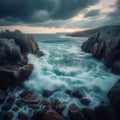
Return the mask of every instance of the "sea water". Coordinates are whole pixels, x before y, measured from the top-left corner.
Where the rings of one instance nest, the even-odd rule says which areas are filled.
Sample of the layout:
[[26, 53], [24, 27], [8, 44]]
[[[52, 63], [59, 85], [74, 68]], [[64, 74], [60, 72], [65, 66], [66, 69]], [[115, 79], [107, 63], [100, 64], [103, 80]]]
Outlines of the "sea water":
[[79, 100], [70, 96], [66, 94], [65, 93], [64, 91], [68, 89], [71, 90], [78, 90], [83, 93], [85, 98], [88, 98], [91, 102], [89, 106], [87, 106], [93, 108], [103, 101], [108, 101], [107, 94], [107, 93], [110, 89], [116, 82], [117, 81], [119, 76], [117, 76], [113, 74], [99, 61], [94, 59], [91, 54], [86, 53], [81, 50], [81, 46], [83, 42], [87, 40], [89, 38], [84, 37], [80, 37], [76, 38], [72, 37], [66, 37], [65, 35], [61, 34], [33, 34], [33, 36], [37, 43], [40, 49], [44, 52], [44, 56], [39, 58], [34, 56], [35, 55], [28, 54], [29, 62], [30, 63], [34, 65], [34, 69], [31, 75], [28, 80], [24, 83], [25, 87], [35, 92], [36, 94], [42, 92], [42, 90], [50, 90], [55, 91], [50, 98], [51, 99], [58, 99], [63, 102], [67, 104], [69, 107], [69, 104], [74, 103], [80, 107], [84, 107], [79, 101]]

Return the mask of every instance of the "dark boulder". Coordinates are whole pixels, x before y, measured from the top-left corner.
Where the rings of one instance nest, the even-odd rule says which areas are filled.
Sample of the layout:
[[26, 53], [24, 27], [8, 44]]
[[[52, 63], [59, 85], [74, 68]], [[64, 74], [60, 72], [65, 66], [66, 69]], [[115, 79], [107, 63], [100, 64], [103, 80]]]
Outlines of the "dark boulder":
[[0, 103], [3, 103], [4, 101], [6, 96], [6, 92], [4, 90], [0, 89]]
[[72, 91], [70, 90], [66, 90], [65, 93], [69, 95], [71, 95]]
[[23, 112], [19, 112], [18, 115], [18, 119], [21, 120], [30, 120], [30, 119], [29, 115]]
[[44, 109], [34, 114], [33, 115], [31, 119], [32, 120], [44, 120], [44, 115], [45, 117], [46, 109], [45, 111]]
[[87, 105], [86, 106], [90, 104], [91, 101], [89, 99], [85, 98], [81, 99], [80, 101], [83, 105]]
[[65, 105], [64, 105], [57, 99], [55, 100], [53, 100], [52, 103], [52, 108], [58, 112], [58, 113], [62, 114], [63, 110], [65, 109]]
[[84, 108], [80, 111], [83, 113], [84, 117], [85, 120], [97, 120], [96, 113], [95, 114], [94, 110], [86, 108]]
[[2, 106], [2, 110], [7, 111], [11, 109], [13, 105], [13, 104], [6, 103]]
[[73, 97], [80, 99], [84, 96], [83, 95], [80, 91], [73, 91], [72, 94]]
[[14, 118], [14, 113], [12, 112], [6, 112], [3, 119], [6, 120], [12, 120], [13, 116]]
[[[6, 32], [1, 32], [0, 35], [1, 38], [10, 39], [14, 39], [16, 45], [17, 44], [18, 45], [20, 49], [22, 54], [31, 53], [36, 54], [40, 53], [38, 52], [39, 50], [38, 46], [34, 40], [35, 39], [31, 36], [24, 34], [20, 31], [18, 30], [14, 30], [16, 31], [11, 32], [8, 30], [4, 31]], [[41, 54], [42, 56], [42, 52], [40, 52]]]
[[68, 113], [70, 120], [82, 120], [83, 119], [83, 115], [79, 108], [74, 104], [71, 104], [68, 109]]
[[21, 31], [16, 30], [12, 32], [11, 32], [8, 30], [4, 31], [6, 32], [1, 32], [0, 35], [0, 88], [7, 88], [12, 85], [16, 86], [16, 83], [21, 83], [28, 78], [29, 75], [31, 74], [33, 67], [32, 65], [28, 64], [28, 60], [27, 55], [29, 53], [39, 56], [42, 56], [43, 54], [43, 52], [39, 50], [39, 48], [33, 37], [22, 33]]
[[43, 100], [42, 98], [41, 104], [44, 105], [46, 109], [50, 108], [51, 107], [51, 103], [48, 99], [44, 98]]
[[110, 104], [102, 104], [104, 105], [100, 105], [95, 108], [95, 112], [98, 120], [119, 120], [119, 117], [116, 111], [112, 105]]
[[57, 112], [52, 109], [50, 109], [46, 111], [44, 110], [42, 110], [36, 113], [32, 116], [32, 120], [64, 120], [64, 118], [57, 113]]
[[10, 96], [9, 96], [7, 100], [6, 101], [6, 102], [11, 104], [15, 102], [16, 96], [14, 95]]
[[30, 64], [25, 64], [27, 65], [19, 66], [13, 66], [8, 68], [2, 67], [0, 67], [0, 88], [7, 88], [9, 86], [10, 87], [11, 86], [15, 86], [17, 84], [21, 83], [28, 78], [28, 77], [31, 73], [33, 69], [33, 66]]
[[33, 94], [29, 91], [25, 91], [20, 94], [21, 98], [20, 101], [26, 104], [30, 107], [34, 109], [39, 109], [39, 105], [40, 101], [38, 97]]
[[53, 92], [49, 90], [43, 90], [42, 96], [46, 98], [50, 97], [51, 96]]
[[65, 119], [61, 116], [55, 111], [51, 109], [49, 109], [46, 113], [43, 120], [63, 120]]
[[108, 97], [109, 97], [111, 103], [119, 114], [120, 114], [120, 80], [118, 80], [118, 81], [111, 89], [108, 93]]

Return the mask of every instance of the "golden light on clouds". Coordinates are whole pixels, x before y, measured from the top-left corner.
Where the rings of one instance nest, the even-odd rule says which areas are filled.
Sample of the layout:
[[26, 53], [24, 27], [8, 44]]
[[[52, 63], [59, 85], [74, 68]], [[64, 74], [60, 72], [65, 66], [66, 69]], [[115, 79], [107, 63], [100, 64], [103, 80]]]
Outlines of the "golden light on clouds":
[[[23, 31], [21, 32], [30, 33], [50, 33], [67, 32], [71, 32], [80, 31], [92, 28], [93, 26], [95, 29], [96, 25], [98, 28], [100, 25], [105, 25], [104, 22], [105, 20], [105, 22], [110, 20], [109, 13], [110, 13], [114, 12], [117, 8], [116, 5], [118, 0], [100, 0], [100, 2], [98, 3], [81, 10], [78, 14], [68, 19], [59, 20], [51, 19], [47, 21], [42, 22], [38, 21], [36, 25], [38, 25], [37, 27], [33, 25], [35, 24], [30, 24], [34, 26], [29, 26], [29, 24], [23, 22], [23, 24], [22, 25], [10, 26], [0, 26], [0, 31], [8, 29], [13, 31], [13, 30], [17, 29]], [[37, 20], [38, 20], [40, 15], [42, 15], [43, 19], [45, 17], [47, 13], [45, 12], [40, 12], [40, 11], [35, 14]], [[91, 11], [98, 11], [98, 13], [94, 16], [86, 17], [85, 15]], [[4, 23], [4, 19], [0, 19], [2, 23], [3, 22]], [[32, 16], [33, 18], [35, 17], [33, 16]], [[4, 25], [6, 24], [2, 24]], [[12, 25], [11, 23], [10, 25]], [[103, 21], [103, 24], [102, 23]]]
[[116, 7], [117, 0], [109, 0], [111, 1], [107, 0], [101, 0], [100, 3], [93, 6], [91, 6], [87, 9], [90, 10], [97, 9], [101, 9], [99, 10], [104, 13], [104, 12], [108, 13], [106, 12], [111, 12], [115, 10], [116, 9], [115, 5]]

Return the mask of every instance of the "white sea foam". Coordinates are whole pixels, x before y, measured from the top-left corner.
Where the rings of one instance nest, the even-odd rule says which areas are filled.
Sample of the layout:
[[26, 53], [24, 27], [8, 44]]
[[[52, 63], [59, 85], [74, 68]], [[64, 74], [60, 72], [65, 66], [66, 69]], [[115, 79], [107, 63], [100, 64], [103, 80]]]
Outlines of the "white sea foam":
[[29, 63], [31, 63], [35, 66], [33, 72], [28, 81], [25, 82], [25, 86], [32, 90], [37, 92], [45, 89], [54, 90], [59, 89], [59, 91], [54, 93], [51, 98], [51, 99], [55, 98], [56, 99], [57, 97], [61, 100], [65, 102], [65, 99], [69, 100], [68, 101], [67, 105], [70, 105], [69, 101], [73, 102], [79, 106], [83, 106], [79, 103], [78, 105], [78, 100], [73, 98], [71, 98], [63, 92], [66, 89], [77, 89], [83, 92], [85, 96], [85, 97], [89, 98], [92, 102], [89, 107], [93, 107], [97, 105], [102, 101], [106, 101], [107, 99], [107, 93], [109, 90], [115, 83], [119, 77], [113, 74], [108, 70], [105, 67], [102, 63], [97, 61], [93, 59], [91, 55], [86, 53], [82, 52], [80, 48], [83, 41], [87, 40], [83, 38], [81, 38], [76, 40], [75, 38], [70, 38], [71, 40], [69, 41], [67, 36], [67, 39], [63, 38], [59, 38], [59, 36], [57, 37], [62, 40], [64, 41], [62, 42], [55, 42], [56, 37], [48, 43], [45, 39], [44, 39], [43, 43], [38, 42], [41, 49], [45, 52], [45, 56], [38, 58], [33, 55], [29, 54], [28, 56], [29, 60]]

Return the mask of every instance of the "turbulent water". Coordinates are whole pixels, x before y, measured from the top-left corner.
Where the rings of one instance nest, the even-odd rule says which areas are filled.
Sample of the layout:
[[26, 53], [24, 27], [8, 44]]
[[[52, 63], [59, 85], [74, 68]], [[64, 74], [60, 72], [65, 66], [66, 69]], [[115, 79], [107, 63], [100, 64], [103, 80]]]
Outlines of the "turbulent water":
[[51, 34], [43, 35], [45, 34], [41, 34], [39, 35], [33, 35], [40, 48], [45, 54], [45, 56], [38, 58], [32, 55], [29, 55], [29, 63], [32, 63], [34, 66], [34, 70], [30, 77], [28, 81], [25, 82], [25, 86], [36, 93], [36, 94], [42, 91], [43, 90], [55, 90], [54, 94], [49, 98], [52, 99], [58, 99], [64, 102], [69, 105], [70, 103], [74, 103], [81, 107], [82, 107], [82, 104], [77, 100], [79, 99], [72, 98], [63, 92], [67, 89], [76, 90], [78, 90], [84, 94], [84, 96], [92, 101], [89, 107], [93, 108], [101, 102], [104, 101], [108, 101], [107, 97], [107, 93], [116, 81], [118, 77], [118, 76], [114, 75], [108, 70], [105, 67], [102, 63], [94, 59], [93, 58], [91, 54], [86, 53], [81, 50], [81, 44], [89, 38], [79, 38], [64, 37], [66, 36], [59, 34]]

